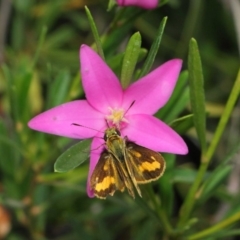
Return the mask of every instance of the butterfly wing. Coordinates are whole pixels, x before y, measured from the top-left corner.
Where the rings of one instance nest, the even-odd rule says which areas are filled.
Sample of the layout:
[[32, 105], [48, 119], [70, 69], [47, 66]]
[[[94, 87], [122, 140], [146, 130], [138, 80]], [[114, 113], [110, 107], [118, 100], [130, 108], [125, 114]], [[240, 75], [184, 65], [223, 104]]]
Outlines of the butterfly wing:
[[93, 190], [96, 197], [104, 199], [109, 195], [113, 196], [116, 190], [118, 190], [122, 192], [127, 188], [130, 195], [134, 197], [134, 194], [132, 184], [129, 178], [128, 172], [125, 170], [123, 165], [116, 159], [114, 157], [111, 153], [107, 152], [103, 152], [94, 170], [90, 180], [90, 185]]
[[154, 151], [138, 145], [132, 142], [127, 142], [126, 155], [126, 163], [128, 167], [128, 169], [132, 178], [135, 178], [136, 183], [138, 184], [142, 184], [157, 180], [159, 178], [163, 175], [166, 166], [164, 158], [158, 153]]

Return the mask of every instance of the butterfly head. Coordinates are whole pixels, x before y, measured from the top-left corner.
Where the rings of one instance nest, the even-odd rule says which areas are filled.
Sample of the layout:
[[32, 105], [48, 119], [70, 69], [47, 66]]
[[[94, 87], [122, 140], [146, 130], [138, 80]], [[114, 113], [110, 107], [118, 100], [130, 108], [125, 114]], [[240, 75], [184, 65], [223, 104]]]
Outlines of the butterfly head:
[[104, 136], [104, 140], [106, 141], [112, 139], [119, 138], [121, 135], [120, 131], [116, 128], [114, 127], [109, 127], [111, 128], [107, 128], [105, 131]]

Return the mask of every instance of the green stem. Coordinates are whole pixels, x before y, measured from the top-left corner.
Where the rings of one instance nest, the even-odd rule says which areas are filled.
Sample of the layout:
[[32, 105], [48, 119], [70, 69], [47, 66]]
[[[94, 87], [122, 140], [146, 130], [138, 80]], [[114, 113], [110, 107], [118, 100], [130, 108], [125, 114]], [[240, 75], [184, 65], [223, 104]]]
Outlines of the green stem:
[[178, 227], [183, 227], [189, 218], [189, 217], [194, 206], [195, 201], [201, 196], [201, 192], [200, 191], [198, 192], [199, 187], [202, 182], [202, 181], [207, 169], [213, 155], [219, 142], [230, 116], [238, 97], [240, 92], [240, 69], [230, 95], [225, 108], [218, 125], [212, 140], [209, 147], [204, 155], [202, 155], [201, 161], [201, 165], [197, 175], [195, 181], [190, 189], [185, 201], [180, 211], [180, 219], [178, 225]]
[[211, 159], [213, 155], [221, 137], [228, 121], [235, 104], [240, 93], [240, 71], [239, 69], [238, 75], [234, 84], [233, 88], [223, 113], [217, 128], [213, 138], [207, 152], [206, 153], [206, 159]]
[[127, 24], [132, 23], [133, 23], [135, 19], [139, 16], [144, 13], [144, 10], [140, 9], [135, 10], [137, 11], [130, 12], [127, 14], [126, 15], [127, 9], [128, 8], [123, 8], [118, 11], [113, 20], [110, 24], [105, 31], [104, 35], [108, 35], [113, 31], [120, 28], [121, 27]]
[[118, 23], [121, 18], [124, 14], [126, 10], [126, 8], [121, 8], [117, 13], [114, 18], [113, 20], [108, 27], [105, 32], [105, 35], [108, 31], [108, 33], [117, 28]]
[[178, 45], [176, 49], [176, 55], [181, 58], [183, 58], [186, 53], [188, 46], [189, 39], [194, 35], [194, 31], [196, 28], [197, 22], [199, 18], [200, 15], [201, 17], [202, 2], [204, 1], [200, 0], [191, 0], [189, 4], [189, 7], [186, 18], [185, 19], [184, 27], [182, 33], [181, 38]]
[[192, 235], [188, 237], [188, 240], [203, 239], [203, 237], [209, 236], [210, 235], [216, 232], [218, 232], [225, 228], [231, 224], [239, 220], [240, 220], [240, 211], [232, 216], [216, 224], [212, 227], [211, 227], [200, 232]]

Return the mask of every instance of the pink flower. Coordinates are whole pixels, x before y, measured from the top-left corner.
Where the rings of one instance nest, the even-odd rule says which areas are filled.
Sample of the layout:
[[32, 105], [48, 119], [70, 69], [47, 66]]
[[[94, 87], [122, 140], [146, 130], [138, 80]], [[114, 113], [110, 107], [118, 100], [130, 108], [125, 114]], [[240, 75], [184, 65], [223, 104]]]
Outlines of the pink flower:
[[147, 9], [151, 9], [156, 8], [158, 4], [158, 0], [117, 0], [118, 5], [123, 6], [136, 6]]
[[[91, 145], [90, 162], [87, 190], [89, 196], [93, 198], [93, 194], [89, 186], [89, 180], [103, 150], [104, 146], [103, 134], [108, 126], [118, 126], [122, 135], [135, 143], [158, 152], [165, 152], [179, 154], [186, 154], [188, 151], [186, 144], [178, 134], [163, 122], [152, 115], [167, 102], [171, 95], [175, 86], [182, 65], [182, 61], [178, 59], [174, 59], [165, 63], [150, 73], [129, 86], [127, 89], [123, 90], [119, 81], [113, 72], [100, 57], [99, 55], [86, 45], [82, 45], [80, 51], [81, 74], [83, 87], [86, 95], [86, 100], [77, 100], [60, 105], [38, 115], [29, 121], [28, 126], [35, 130], [71, 138], [81, 139], [94, 138]], [[79, 124], [80, 126], [73, 125], [73, 123]]]

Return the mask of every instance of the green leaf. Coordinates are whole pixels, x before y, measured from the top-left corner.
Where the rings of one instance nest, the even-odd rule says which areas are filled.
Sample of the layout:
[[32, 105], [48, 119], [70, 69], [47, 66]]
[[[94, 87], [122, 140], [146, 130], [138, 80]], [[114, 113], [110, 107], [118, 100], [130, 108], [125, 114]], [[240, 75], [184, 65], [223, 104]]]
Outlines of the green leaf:
[[183, 71], [180, 75], [175, 87], [173, 93], [170, 98], [166, 105], [157, 112], [156, 117], [157, 117], [168, 123], [172, 121], [184, 110], [186, 106], [189, 101], [189, 89], [190, 88], [186, 87], [188, 78], [188, 73], [187, 71]]
[[100, 38], [98, 32], [98, 31], [93, 18], [90, 11], [86, 5], [85, 8], [85, 9], [89, 22], [94, 38], [97, 48], [97, 50], [99, 54], [102, 58], [103, 59], [105, 59], [104, 54], [102, 47]]
[[45, 40], [47, 32], [47, 28], [45, 25], [42, 29], [40, 36], [40, 40], [39, 38], [37, 49], [34, 57], [32, 63], [32, 69], [34, 68], [39, 58], [39, 55], [41, 50], [43, 46], [43, 44]]
[[141, 72], [138, 78], [140, 78], [147, 74], [150, 70], [157, 54], [158, 52], [159, 47], [161, 42], [162, 37], [165, 26], [166, 25], [167, 17], [164, 17], [160, 24], [159, 28], [158, 29], [156, 37], [152, 45], [147, 58], [144, 64]]
[[193, 114], [189, 114], [189, 115], [184, 116], [175, 120], [169, 124], [171, 127], [172, 128], [180, 134], [186, 133], [185, 132], [188, 130], [193, 126]]
[[116, 49], [118, 49], [126, 37], [131, 29], [132, 25], [133, 24], [129, 23], [125, 25], [120, 25], [119, 27], [112, 29], [111, 34], [101, 36], [103, 37], [101, 38], [104, 46], [104, 52], [108, 54], [108, 56], [111, 55], [115, 55]]
[[64, 71], [60, 71], [56, 78], [50, 85], [47, 102], [47, 109], [58, 105], [63, 103], [65, 100], [68, 94], [69, 89], [71, 81], [70, 80], [70, 73], [66, 70], [62, 70]]
[[71, 170], [75, 168], [81, 164], [88, 158], [89, 158], [90, 146], [91, 140], [84, 140], [76, 144], [71, 147], [60, 156], [56, 161], [54, 165], [54, 171], [57, 172], [66, 172]]
[[176, 183], [182, 182], [185, 183], [192, 183], [195, 179], [197, 174], [196, 170], [192, 169], [179, 167], [180, 168], [174, 169], [173, 170], [173, 182]]
[[209, 197], [213, 195], [218, 188], [226, 179], [232, 170], [233, 166], [229, 165], [228, 165], [221, 168], [217, 168], [209, 177], [205, 182], [202, 188], [203, 188], [199, 201], [202, 203], [204, 201]]
[[229, 119], [232, 113], [234, 107], [239, 96], [240, 92], [240, 69], [239, 69], [236, 80], [235, 81], [230, 94], [223, 112], [219, 122], [216, 130], [212, 139], [209, 147], [206, 153], [205, 158], [210, 162], [211, 159], [213, 155], [220, 140], [225, 129]]
[[133, 34], [130, 39], [126, 48], [126, 51], [124, 55], [122, 68], [121, 75], [121, 83], [123, 88], [127, 88], [129, 85], [132, 79], [132, 76], [135, 69], [136, 63], [137, 63], [141, 45], [141, 36], [139, 32]]
[[[219, 222], [214, 224], [214, 225], [204, 229], [204, 230], [201, 231], [193, 234], [194, 235], [190, 235], [187, 239], [191, 240], [200, 239], [210, 239], [206, 237], [211, 236], [216, 234], [214, 233], [218, 233], [224, 229], [228, 228], [233, 224], [234, 224], [240, 220], [240, 212], [236, 212], [236, 213], [225, 219]], [[209, 238], [212, 239], [218, 239], [216, 238]], [[224, 239], [226, 238], [222, 238], [220, 239]]]
[[116, 1], [114, 0], [109, 0], [108, 5], [107, 11], [111, 11], [114, 6], [116, 5]]
[[[119, 53], [121, 54], [117, 54], [113, 56], [112, 56], [106, 60], [107, 64], [114, 72], [117, 76], [120, 76], [121, 74], [122, 68], [122, 64], [124, 56], [124, 53]], [[138, 62], [139, 62], [143, 60], [146, 56], [147, 54], [147, 50], [143, 48], [141, 48], [139, 49]], [[135, 76], [134, 76], [132, 80], [135, 80]], [[134, 75], [136, 75], [135, 73]]]
[[202, 70], [202, 66], [199, 52], [197, 43], [195, 39], [190, 39], [189, 50], [188, 61], [189, 75], [190, 95], [192, 111], [194, 115], [193, 118], [194, 123], [200, 143], [202, 151], [205, 152], [206, 150], [206, 122], [205, 105], [204, 86], [204, 82]]
[[235, 154], [237, 154], [238, 151], [240, 151], [240, 139], [232, 148], [229, 152], [225, 157], [222, 163], [222, 164], [226, 164], [232, 159]]
[[225, 157], [222, 161], [220, 165], [215, 169], [202, 185], [202, 190], [201, 195], [199, 200], [201, 203], [214, 193], [214, 190], [217, 190], [217, 187], [222, 183], [223, 183], [226, 178], [232, 170], [233, 166], [231, 165], [227, 165], [229, 162], [233, 157], [240, 149], [240, 141], [236, 143], [231, 150]]
[[21, 120], [23, 120], [23, 116], [26, 111], [26, 109], [22, 109], [23, 106], [27, 106], [27, 102], [29, 101], [28, 94], [30, 86], [32, 80], [33, 74], [32, 72], [26, 70], [26, 72], [23, 72], [21, 76], [19, 76], [18, 82], [16, 78], [15, 79], [15, 84], [16, 90], [17, 102], [14, 104], [17, 104], [17, 108], [19, 109], [18, 117], [19, 116]]
[[[215, 232], [211, 235], [212, 239], [230, 239], [232, 238], [228, 238], [234, 236], [239, 237], [240, 235], [240, 229], [229, 230], [225, 229], [221, 231], [222, 230], [220, 230], [216, 232]], [[235, 239], [237, 238], [233, 238], [231, 239]]]

